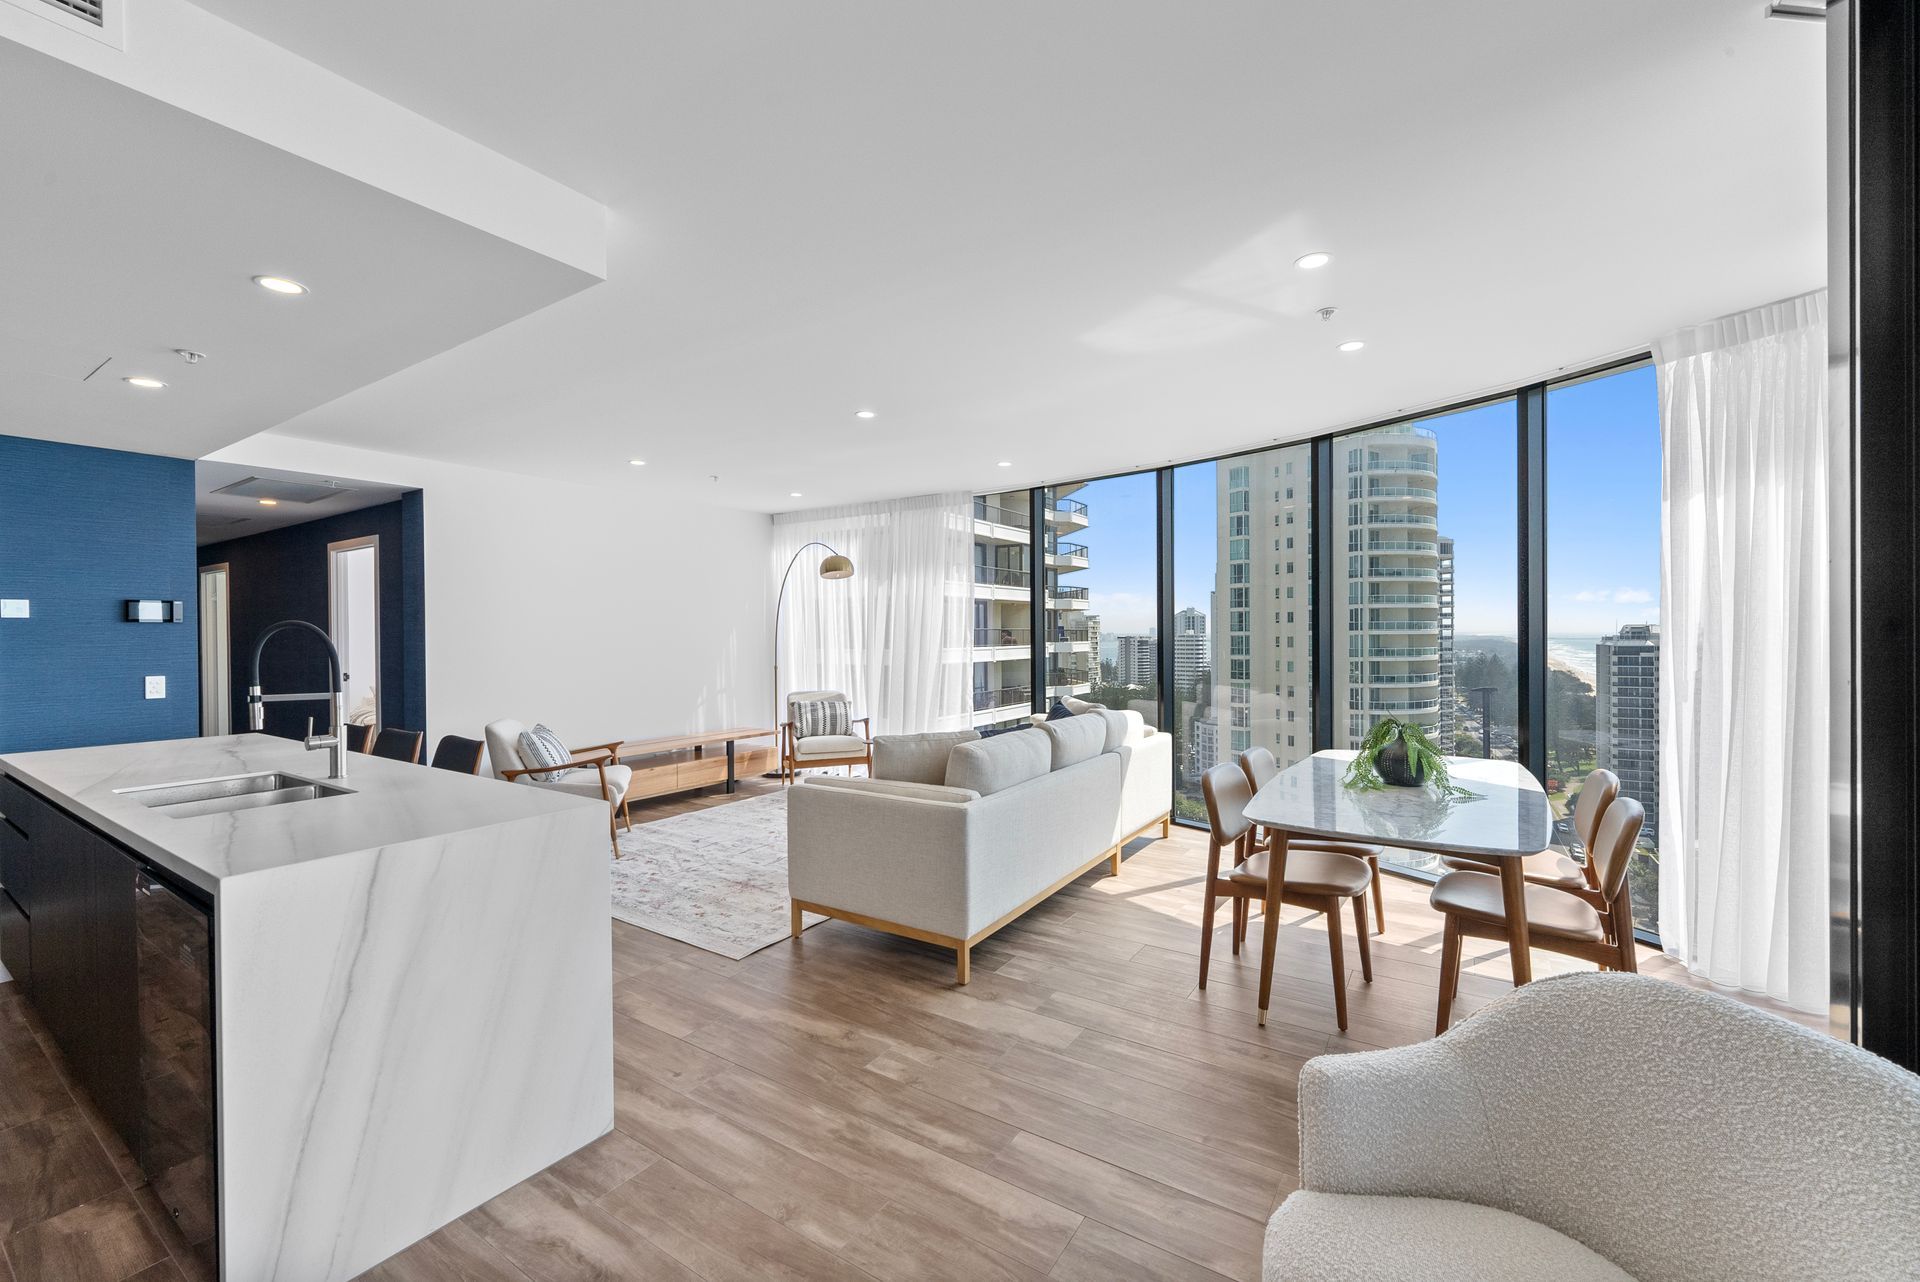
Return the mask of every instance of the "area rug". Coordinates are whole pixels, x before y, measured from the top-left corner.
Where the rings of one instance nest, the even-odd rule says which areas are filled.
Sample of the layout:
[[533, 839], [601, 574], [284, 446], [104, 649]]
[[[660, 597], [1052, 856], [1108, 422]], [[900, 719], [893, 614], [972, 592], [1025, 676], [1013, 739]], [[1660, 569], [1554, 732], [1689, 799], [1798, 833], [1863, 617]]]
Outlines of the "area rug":
[[[790, 935], [786, 850], [786, 792], [773, 793], [639, 825], [618, 837], [622, 858], [612, 861], [612, 917], [737, 961]], [[827, 919], [808, 913], [803, 924], [810, 926]]]

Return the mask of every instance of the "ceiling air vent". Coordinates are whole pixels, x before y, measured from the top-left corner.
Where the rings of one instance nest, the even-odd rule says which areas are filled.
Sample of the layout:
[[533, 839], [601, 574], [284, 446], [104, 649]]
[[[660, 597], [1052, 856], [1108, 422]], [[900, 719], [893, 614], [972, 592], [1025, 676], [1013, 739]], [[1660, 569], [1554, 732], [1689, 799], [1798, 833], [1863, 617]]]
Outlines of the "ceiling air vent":
[[352, 488], [333, 484], [321, 484], [256, 477], [247, 478], [222, 487], [211, 492], [253, 499], [270, 499], [280, 502], [308, 504], [352, 493]]
[[97, 27], [104, 27], [104, 0], [42, 0], [45, 4], [86, 21]]

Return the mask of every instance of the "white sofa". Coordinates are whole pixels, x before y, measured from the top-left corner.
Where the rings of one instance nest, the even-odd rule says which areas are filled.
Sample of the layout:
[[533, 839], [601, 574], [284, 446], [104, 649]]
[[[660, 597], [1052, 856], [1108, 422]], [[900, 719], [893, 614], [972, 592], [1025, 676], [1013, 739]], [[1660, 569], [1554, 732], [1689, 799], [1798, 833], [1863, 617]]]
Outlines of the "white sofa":
[[788, 870], [794, 935], [799, 936], [802, 912], [812, 912], [955, 949], [959, 984], [968, 983], [970, 947], [1104, 860], [1118, 873], [1122, 846], [1156, 827], [1166, 836], [1172, 787], [1171, 737], [1147, 728], [1137, 714], [1098, 711], [984, 739], [970, 731], [930, 736], [884, 736], [874, 741], [874, 779], [806, 778], [788, 795]]
[[1556, 1282], [1690, 1282], [1715, 1279], [1913, 1279], [1920, 1270], [1920, 1079], [1881, 1058], [1728, 998], [1633, 974], [1584, 974], [1544, 980], [1515, 991], [1436, 1040], [1394, 1050], [1320, 1057], [1304, 1066], [1299, 1085], [1301, 1187], [1273, 1215], [1265, 1238], [1264, 1281], [1479, 1282], [1548, 1278]]

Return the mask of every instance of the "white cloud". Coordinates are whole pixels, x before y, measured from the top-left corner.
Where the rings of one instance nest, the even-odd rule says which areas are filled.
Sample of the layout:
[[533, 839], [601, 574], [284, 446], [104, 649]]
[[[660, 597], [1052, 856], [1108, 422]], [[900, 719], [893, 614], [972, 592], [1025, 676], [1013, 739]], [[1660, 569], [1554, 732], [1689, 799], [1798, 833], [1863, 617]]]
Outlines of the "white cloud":
[[1631, 605], [1650, 604], [1654, 599], [1653, 593], [1644, 589], [1634, 588], [1619, 588], [1615, 589], [1585, 589], [1571, 595], [1572, 602], [1587, 604], [1606, 604]]
[[1644, 604], [1651, 603], [1654, 598], [1652, 593], [1643, 589], [1617, 589], [1612, 596], [1615, 604]]

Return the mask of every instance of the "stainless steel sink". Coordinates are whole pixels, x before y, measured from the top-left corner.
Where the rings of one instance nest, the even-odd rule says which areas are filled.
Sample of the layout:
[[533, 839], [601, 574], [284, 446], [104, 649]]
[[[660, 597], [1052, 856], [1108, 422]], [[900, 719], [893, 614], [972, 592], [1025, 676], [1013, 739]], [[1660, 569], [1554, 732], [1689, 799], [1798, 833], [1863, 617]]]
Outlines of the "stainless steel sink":
[[115, 790], [119, 793], [176, 819], [348, 795], [351, 789], [280, 772], [264, 772], [218, 778], [151, 785]]

